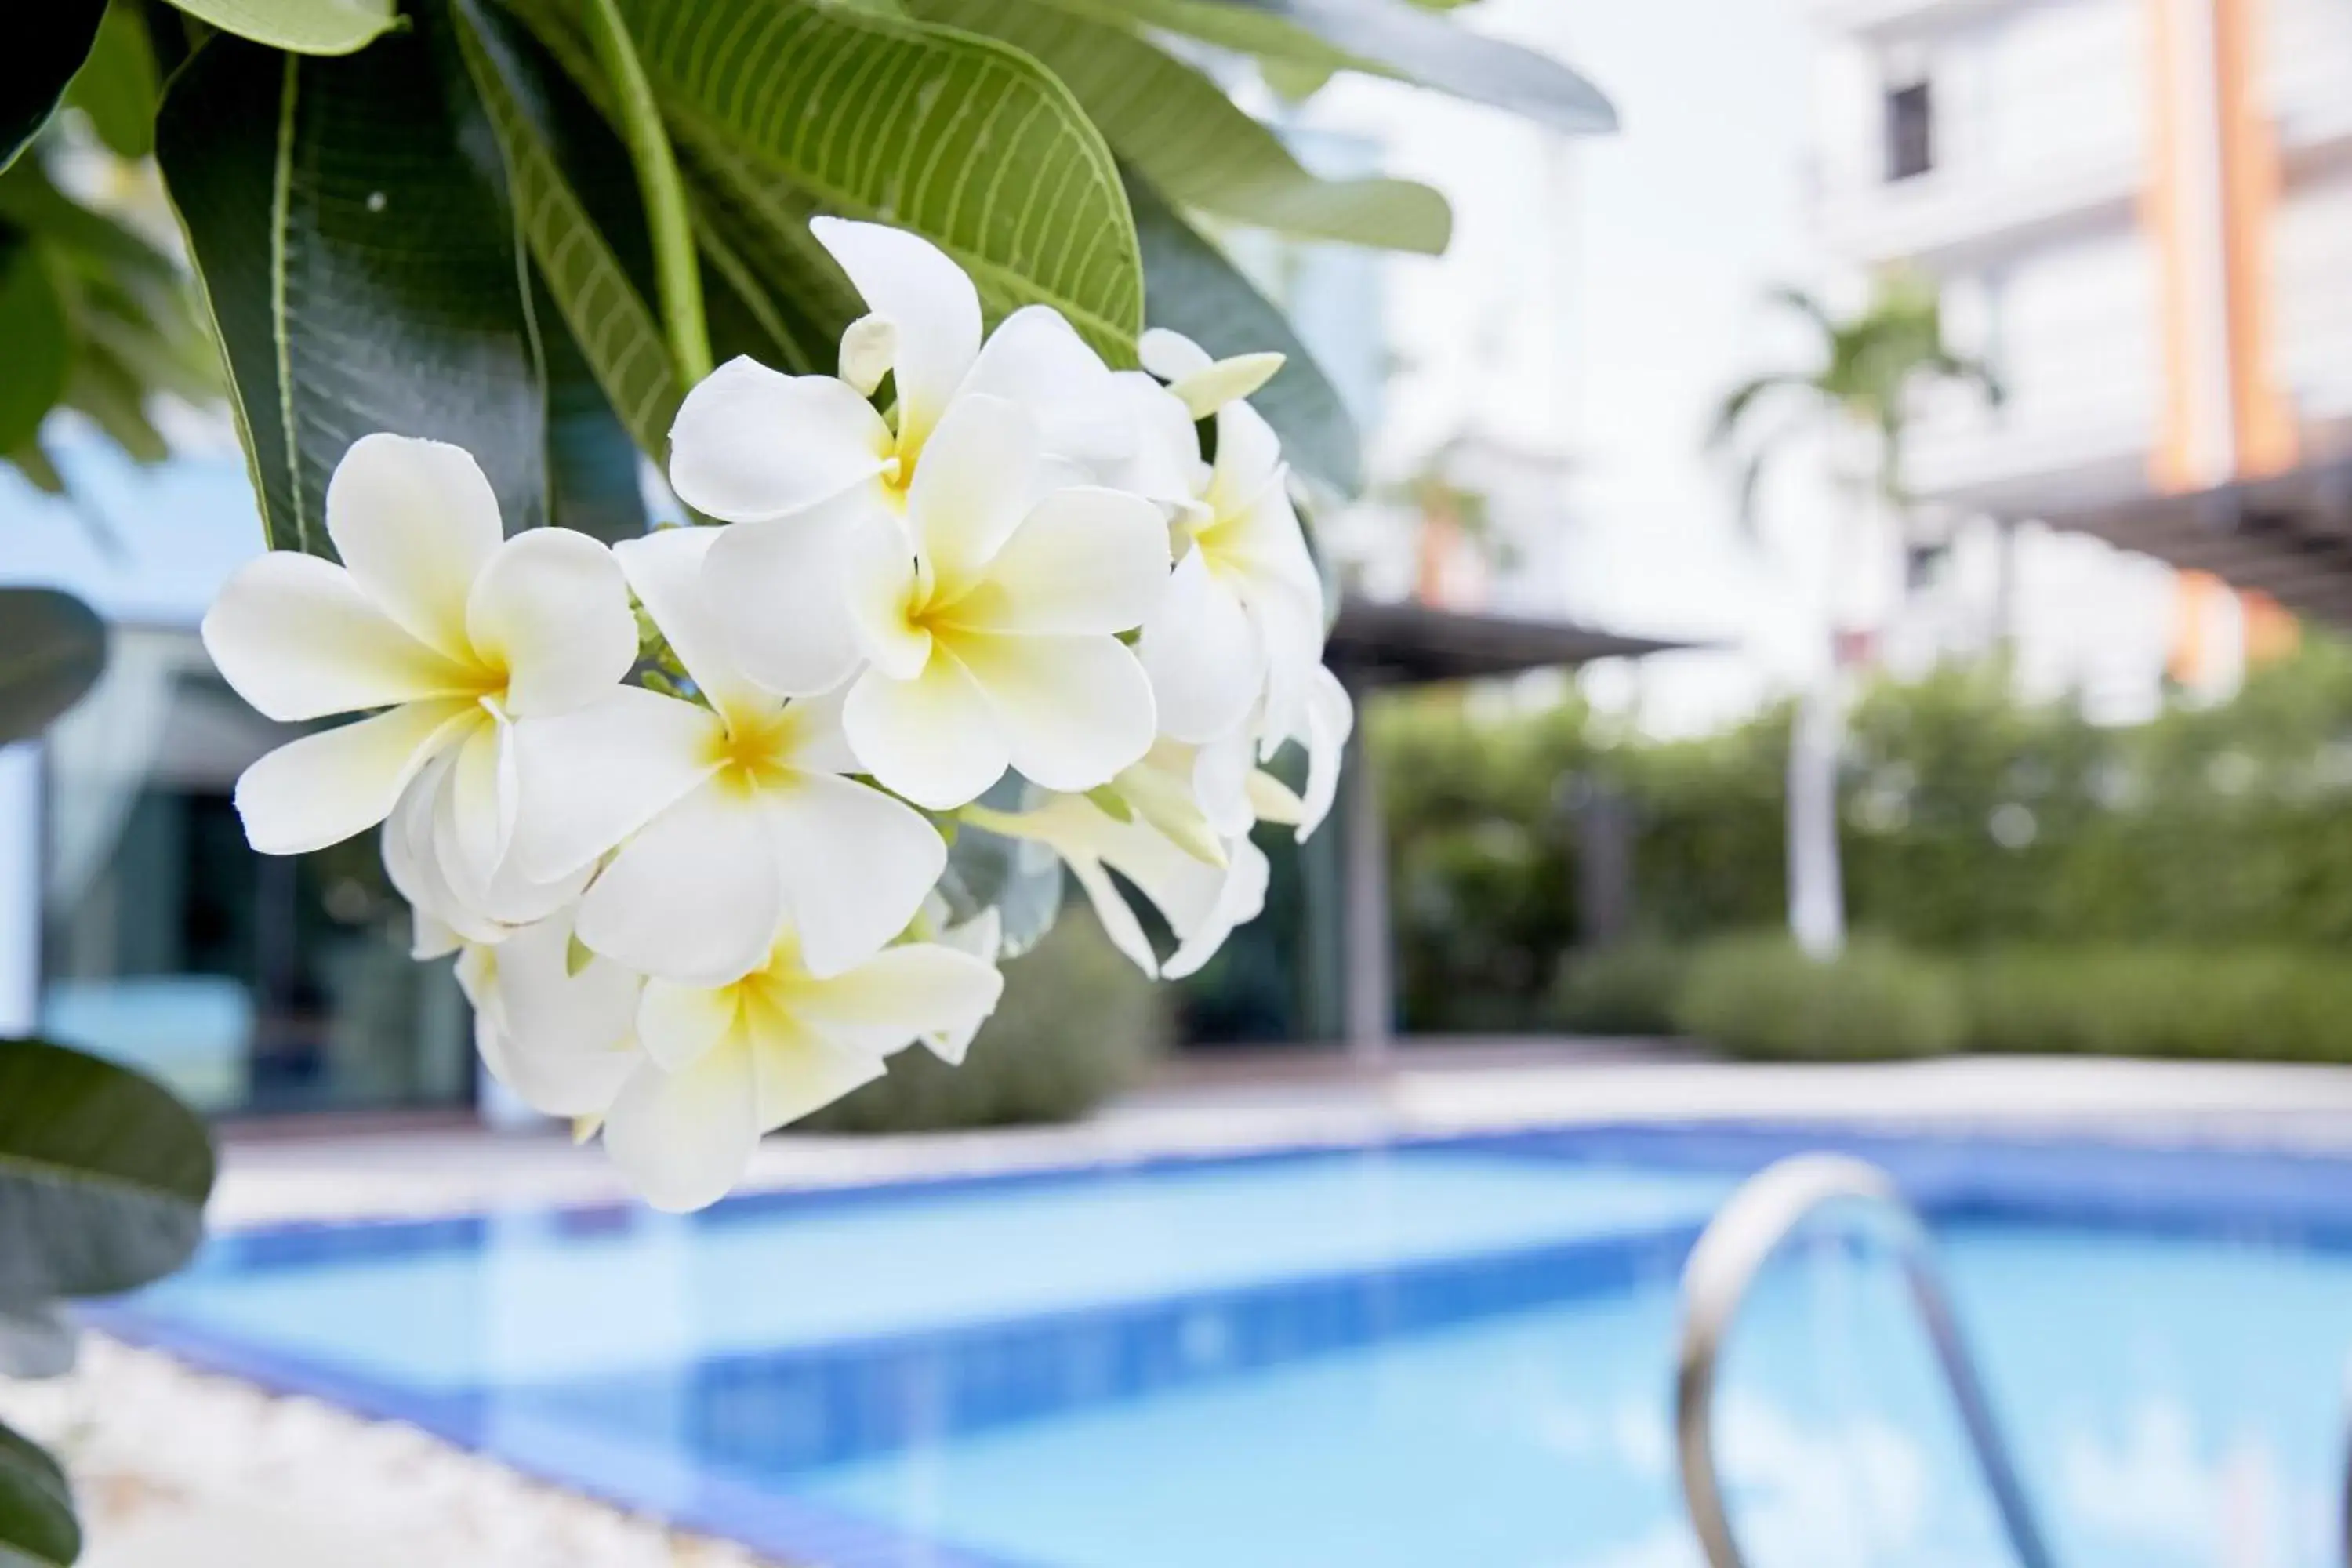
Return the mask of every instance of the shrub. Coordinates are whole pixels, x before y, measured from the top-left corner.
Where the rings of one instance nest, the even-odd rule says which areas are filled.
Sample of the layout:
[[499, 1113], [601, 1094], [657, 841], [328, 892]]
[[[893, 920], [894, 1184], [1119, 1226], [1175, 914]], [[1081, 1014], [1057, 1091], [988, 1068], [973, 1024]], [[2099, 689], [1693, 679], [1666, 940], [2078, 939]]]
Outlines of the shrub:
[[1695, 954], [1675, 1013], [1682, 1028], [1743, 1058], [1850, 1060], [1930, 1056], [1951, 1050], [1963, 1040], [1967, 1022], [1961, 988], [1947, 965], [1870, 938], [1853, 942], [1838, 959], [1824, 963], [1807, 957], [1783, 936], [1748, 935], [1718, 940]]
[[1969, 959], [1960, 968], [1969, 998], [1970, 1047], [1986, 1051], [2352, 1062], [2352, 971], [2335, 954], [2284, 948], [2142, 948], [2000, 949]]
[[1675, 1007], [1690, 963], [1686, 952], [1664, 942], [1644, 939], [1595, 951], [1576, 951], [1563, 956], [1551, 999], [1550, 1026], [1573, 1033], [1629, 1036], [1672, 1034], [1677, 1028]]
[[974, 1040], [961, 1068], [949, 1068], [919, 1045], [892, 1058], [887, 1074], [799, 1125], [829, 1131], [886, 1132], [1075, 1120], [1136, 1083], [1166, 1047], [1170, 1026], [1165, 996], [1109, 943], [1088, 910], [1073, 907], [1035, 951], [1005, 964], [1006, 990], [997, 1011]]

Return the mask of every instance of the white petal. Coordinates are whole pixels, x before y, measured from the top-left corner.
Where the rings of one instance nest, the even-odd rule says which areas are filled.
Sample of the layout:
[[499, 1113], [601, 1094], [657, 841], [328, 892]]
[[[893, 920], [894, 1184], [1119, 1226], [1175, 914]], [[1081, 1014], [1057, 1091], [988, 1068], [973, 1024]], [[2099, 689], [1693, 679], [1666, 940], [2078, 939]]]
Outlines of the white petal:
[[1210, 417], [1228, 404], [1250, 396], [1283, 368], [1286, 356], [1278, 353], [1259, 353], [1226, 358], [1176, 380], [1168, 389], [1196, 419]]
[[988, 338], [960, 391], [964, 395], [981, 394], [1013, 401], [1028, 410], [1038, 425], [1045, 452], [1090, 465], [1117, 461], [1127, 455], [1136, 440], [1133, 426], [1123, 418], [1108, 368], [1059, 312], [1049, 306], [1031, 304], [1006, 317]]
[[903, 449], [919, 450], [980, 352], [982, 321], [978, 293], [963, 270], [934, 245], [912, 234], [879, 225], [821, 216], [810, 220], [811, 232], [843, 268], [872, 312], [887, 320], [897, 331], [897, 351], [893, 364], [898, 408], [898, 438]]
[[845, 683], [829, 691], [794, 700], [786, 710], [789, 725], [784, 761], [796, 770], [840, 774], [855, 773], [863, 770], [848, 742], [843, 715], [850, 687]]
[[376, 826], [390, 815], [408, 783], [437, 752], [457, 742], [470, 725], [488, 719], [474, 702], [451, 700], [403, 705], [370, 718], [298, 739], [256, 761], [238, 780], [234, 797], [249, 842], [260, 854], [292, 855], [323, 848]]
[[1138, 626], [1153, 612], [1168, 587], [1170, 564], [1168, 528], [1158, 508], [1145, 499], [1106, 489], [1071, 487], [1051, 494], [1033, 509], [988, 564], [983, 581], [940, 614], [945, 623], [981, 630], [1046, 635], [1116, 634]]
[[1146, 753], [1157, 731], [1150, 684], [1132, 653], [1111, 637], [1014, 637], [963, 633], [956, 637], [954, 650], [983, 693], [1003, 740], [1009, 763], [1029, 779], [1053, 791], [1081, 792], [1097, 787]]
[[1347, 742], [1354, 726], [1353, 705], [1344, 686], [1328, 668], [1318, 665], [1309, 679], [1306, 705], [1308, 772], [1296, 837], [1303, 843], [1325, 819], [1335, 798]]
[[1180, 931], [1180, 946], [1162, 967], [1162, 978], [1176, 980], [1193, 974], [1212, 958], [1236, 927], [1254, 919], [1262, 911], [1271, 869], [1265, 855], [1244, 837], [1228, 847], [1228, 869], [1219, 884], [1213, 903], [1189, 931]]
[[1208, 368], [1213, 362], [1209, 353], [1186, 336], [1168, 329], [1151, 327], [1140, 335], [1138, 345], [1139, 361], [1147, 371], [1164, 381], [1173, 382]]
[[869, 314], [852, 322], [844, 331], [838, 353], [838, 376], [863, 396], [871, 397], [890, 370], [898, 351], [898, 332], [895, 323], [887, 318]]
[[1128, 901], [1098, 861], [1087, 857], [1066, 857], [1066, 865], [1087, 896], [1100, 925], [1118, 950], [1128, 957], [1149, 977], [1157, 978], [1160, 973], [1158, 956]]
[[806, 1116], [884, 1074], [882, 1058], [834, 1045], [783, 1015], [773, 1015], [751, 1035], [759, 1126], [771, 1131]]
[[516, 931], [494, 951], [502, 1080], [533, 1108], [547, 1115], [567, 1117], [604, 1113], [640, 1058], [634, 1037], [640, 982], [635, 973], [593, 955], [574, 973], [571, 964], [572, 921], [560, 915]]
[[479, 690], [482, 680], [465, 664], [440, 654], [410, 635], [364, 595], [345, 569], [314, 556], [273, 551], [248, 563], [231, 576], [203, 619], [201, 637], [216, 668], [244, 700], [270, 719], [293, 721]]
[[888, 427], [861, 395], [842, 382], [826, 376], [788, 376], [740, 355], [722, 365], [688, 393], [681, 405], [670, 433], [669, 482], [680, 500], [707, 515], [739, 523], [774, 518], [822, 502], [864, 483], [881, 471], [892, 451]]
[[858, 525], [844, 542], [837, 584], [839, 610], [854, 629], [859, 652], [893, 679], [911, 679], [919, 673], [931, 655], [930, 632], [911, 623], [908, 613], [919, 583], [915, 555], [903, 528], [894, 520], [875, 517]]
[[834, 975], [869, 957], [906, 929], [945, 868], [946, 847], [939, 833], [919, 813], [879, 791], [828, 774], [808, 773], [770, 792], [767, 807], [784, 880], [785, 900], [802, 943], [802, 962], [814, 975]]
[[486, 903], [490, 882], [507, 851], [515, 820], [518, 792], [512, 747], [506, 742], [507, 723], [488, 714], [456, 750], [436, 795], [433, 829], [435, 852], [448, 885], [461, 905], [479, 910]]
[[890, 948], [844, 974], [794, 990], [789, 1010], [833, 1043], [876, 1056], [887, 1055], [927, 1033], [973, 1028], [993, 1010], [1003, 988], [1002, 975], [992, 964], [970, 953], [930, 942]]
[[1238, 517], [1262, 496], [1269, 486], [1280, 483], [1280, 442], [1269, 425], [1247, 403], [1228, 403], [1216, 416], [1217, 452], [1206, 500], [1220, 517]]
[[524, 877], [551, 882], [587, 866], [717, 771], [725, 740], [724, 724], [715, 714], [694, 704], [634, 687], [622, 687], [588, 707], [558, 717], [521, 721], [515, 730], [520, 801], [513, 852]]
[[508, 672], [507, 710], [517, 718], [558, 714], [584, 705], [622, 681], [636, 660], [638, 638], [625, 581], [611, 552], [593, 538], [566, 528], [528, 530], [499, 548], [473, 585], [467, 609], [467, 628], [477, 657]]
[[735, 979], [764, 961], [782, 915], [777, 862], [757, 800], [706, 784], [665, 810], [627, 843], [589, 889], [582, 903], [578, 934], [587, 946], [642, 973], [713, 985]]
[[738, 991], [732, 984], [715, 988], [654, 979], [646, 982], [638, 1004], [635, 1025], [638, 1038], [647, 1055], [665, 1070], [676, 1071], [688, 1066], [725, 1040], [739, 1020]]
[[1200, 748], [1193, 760], [1190, 777], [1194, 795], [1210, 826], [1223, 839], [1247, 835], [1256, 819], [1250, 792], [1255, 767], [1247, 735], [1237, 731]]
[[[969, 921], [942, 931], [938, 944], [971, 955], [993, 966], [997, 962], [1003, 947], [1003, 923], [999, 910], [991, 905]], [[984, 1019], [974, 1019], [964, 1025], [931, 1031], [922, 1036], [922, 1043], [940, 1059], [950, 1065], [961, 1065]]]
[[951, 658], [933, 657], [919, 678], [900, 681], [869, 668], [852, 686], [843, 718], [851, 746], [866, 771], [891, 791], [931, 810], [948, 810], [972, 801], [997, 781], [1008, 764], [1008, 754], [987, 700], [971, 676]]
[[722, 628], [731, 659], [746, 677], [772, 692], [792, 696], [829, 690], [847, 681], [862, 658], [842, 584], [843, 557], [850, 533], [875, 510], [856, 494], [792, 516], [739, 523], [718, 531], [700, 568], [704, 600]]
[[908, 515], [917, 546], [935, 577], [940, 598], [952, 601], [981, 578], [986, 566], [1024, 520], [1037, 497], [1039, 450], [1035, 422], [1019, 406], [998, 398], [971, 395], [958, 398], [927, 446], [908, 494]]
[[704, 565], [722, 530], [695, 527], [662, 530], [644, 537], [622, 542], [613, 549], [625, 577], [700, 692], [723, 715], [740, 711], [764, 713], [775, 708], [773, 697], [751, 681], [734, 661], [727, 637], [704, 590]]
[[1139, 372], [1118, 372], [1112, 376], [1112, 395], [1121, 416], [1136, 434], [1124, 461], [1101, 467], [1102, 481], [1149, 499], [1177, 512], [1200, 510], [1198, 499], [1207, 481], [1208, 468], [1202, 460], [1197, 425], [1182, 404], [1150, 376]]
[[362, 437], [350, 447], [330, 479], [325, 502], [327, 529], [341, 560], [366, 595], [414, 636], [453, 658], [469, 658], [466, 605], [476, 578], [503, 541], [497, 498], [475, 459], [460, 447], [380, 433]]
[[605, 1150], [649, 1205], [663, 1210], [685, 1213], [719, 1200], [742, 1175], [759, 1142], [756, 1089], [750, 1050], [742, 1041], [733, 1039], [681, 1071], [670, 1074], [649, 1061], [643, 1062], [622, 1087], [604, 1120]]
[[[1269, 743], [1306, 733], [1309, 681], [1320, 665], [1324, 632], [1319, 601], [1309, 603], [1292, 594], [1265, 591], [1263, 584], [1248, 603], [1251, 622], [1267, 653], [1265, 704], [1260, 721], [1263, 739]], [[1262, 745], [1262, 756], [1271, 756], [1274, 744]]]
[[1177, 565], [1164, 598], [1143, 627], [1135, 650], [1153, 686], [1161, 732], [1191, 743], [1204, 743], [1230, 732], [1242, 723], [1265, 688], [1265, 658], [1259, 634], [1238, 598], [1209, 568], [1202, 551], [1195, 548]]
[[445, 900], [436, 895], [437, 873], [427, 879], [425, 859], [405, 817], [412, 815], [412, 797], [429, 784], [436, 763], [414, 779], [384, 822], [380, 838], [381, 856], [392, 887], [411, 905], [412, 929], [411, 957], [422, 962], [458, 950], [462, 932], [457, 932], [443, 911]]

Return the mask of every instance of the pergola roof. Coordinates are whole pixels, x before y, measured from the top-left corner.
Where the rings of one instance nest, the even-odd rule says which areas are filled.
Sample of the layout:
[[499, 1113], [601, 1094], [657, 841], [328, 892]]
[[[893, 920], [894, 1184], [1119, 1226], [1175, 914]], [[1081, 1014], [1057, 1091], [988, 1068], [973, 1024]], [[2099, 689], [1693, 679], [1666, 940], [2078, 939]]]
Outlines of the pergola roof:
[[2309, 465], [2270, 479], [2240, 482], [2185, 495], [2146, 498], [2117, 505], [2042, 515], [2053, 526], [2089, 532], [2121, 547], [2151, 554], [2177, 567], [2211, 572], [2238, 588], [2263, 592], [2292, 611], [2352, 626], [2352, 459]]
[[1381, 603], [1351, 597], [1345, 601], [1327, 644], [1327, 659], [1338, 673], [1357, 686], [1390, 686], [1502, 676], [1536, 668], [1579, 666], [1598, 658], [1639, 656], [1694, 646], [1686, 643], [1622, 636], [1571, 623], [1451, 611], [1412, 603]]

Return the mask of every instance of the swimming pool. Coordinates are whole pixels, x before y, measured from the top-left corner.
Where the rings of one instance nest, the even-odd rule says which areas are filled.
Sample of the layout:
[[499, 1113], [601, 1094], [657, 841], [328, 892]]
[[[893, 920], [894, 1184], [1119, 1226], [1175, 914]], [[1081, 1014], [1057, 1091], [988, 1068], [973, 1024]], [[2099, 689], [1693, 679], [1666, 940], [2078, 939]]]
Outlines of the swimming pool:
[[[1668, 1406], [1677, 1270], [1701, 1224], [1744, 1174], [1797, 1148], [1841, 1148], [1887, 1165], [1934, 1224], [1965, 1320], [2062, 1564], [2314, 1568], [2335, 1558], [2352, 1310], [2352, 1162], [2278, 1155], [1698, 1127], [1597, 1129], [746, 1197], [687, 1219], [634, 1210], [530, 1211], [434, 1222], [292, 1227], [218, 1238], [187, 1274], [93, 1315], [103, 1327], [215, 1368], [414, 1423], [550, 1478], [798, 1562], [849, 1568], [1247, 1568], [1258, 1564], [1657, 1568], [1696, 1563], [1676, 1491]], [[2007, 1561], [1924, 1343], [1885, 1259], [1826, 1237], [1773, 1266], [1729, 1344], [1719, 1384], [1718, 1430], [1731, 1505], [1758, 1568], [1928, 1568]]]

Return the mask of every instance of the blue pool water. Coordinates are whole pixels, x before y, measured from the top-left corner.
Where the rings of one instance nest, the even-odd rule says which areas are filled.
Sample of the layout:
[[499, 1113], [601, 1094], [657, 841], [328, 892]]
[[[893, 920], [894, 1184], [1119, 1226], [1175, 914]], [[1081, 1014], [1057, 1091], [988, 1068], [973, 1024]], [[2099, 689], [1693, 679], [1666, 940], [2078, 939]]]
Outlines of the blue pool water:
[[[409, 1420], [540, 1472], [808, 1563], [943, 1568], [1295, 1568], [1298, 1565], [1669, 1568], [1698, 1562], [1678, 1508], [1668, 1414], [1677, 1268], [1697, 1228], [1746, 1172], [1804, 1142], [1779, 1134], [1565, 1134], [740, 1201], [690, 1220], [615, 1211], [269, 1233], [217, 1241], [192, 1272], [100, 1315], [109, 1326], [226, 1369]], [[2094, 1568], [2315, 1568], [2334, 1557], [2352, 1308], [2352, 1173], [2330, 1162], [1880, 1140], [1869, 1144], [1934, 1220], [1964, 1317], [2062, 1563]], [[1726, 1352], [1717, 1426], [1734, 1510], [1758, 1568], [1932, 1568], [2007, 1561], [1923, 1342], [1885, 1260], [1825, 1237], [1801, 1245], [1770, 1270]]]

